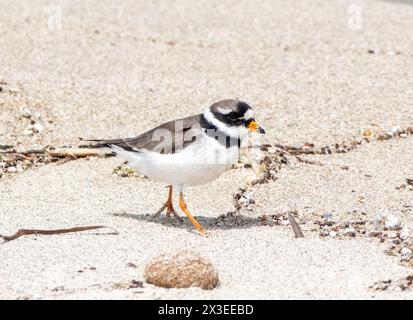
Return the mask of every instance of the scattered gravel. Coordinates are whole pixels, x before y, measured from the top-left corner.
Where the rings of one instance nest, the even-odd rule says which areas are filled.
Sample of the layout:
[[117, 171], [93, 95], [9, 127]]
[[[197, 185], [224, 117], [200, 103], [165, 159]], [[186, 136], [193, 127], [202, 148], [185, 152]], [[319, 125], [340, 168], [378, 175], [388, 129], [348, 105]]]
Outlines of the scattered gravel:
[[413, 289], [413, 274], [410, 275], [404, 278], [394, 281], [390, 279], [382, 281], [379, 281], [370, 286], [370, 289], [377, 291], [392, 290], [399, 290], [404, 291]]

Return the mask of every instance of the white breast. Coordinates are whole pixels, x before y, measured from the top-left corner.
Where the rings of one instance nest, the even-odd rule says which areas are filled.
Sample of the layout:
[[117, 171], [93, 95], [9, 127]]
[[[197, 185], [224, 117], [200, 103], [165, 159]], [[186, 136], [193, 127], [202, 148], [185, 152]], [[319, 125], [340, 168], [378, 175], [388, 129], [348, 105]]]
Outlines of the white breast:
[[115, 146], [113, 148], [118, 155], [129, 161], [129, 166], [137, 170], [141, 173], [156, 181], [165, 183], [169, 185], [184, 186], [200, 185], [214, 180], [238, 161], [239, 153], [239, 149], [237, 145], [227, 148], [214, 139], [205, 135], [201, 135], [197, 141], [191, 144], [179, 152], [172, 154], [161, 154], [154, 152], [144, 150], [141, 152], [129, 152]]

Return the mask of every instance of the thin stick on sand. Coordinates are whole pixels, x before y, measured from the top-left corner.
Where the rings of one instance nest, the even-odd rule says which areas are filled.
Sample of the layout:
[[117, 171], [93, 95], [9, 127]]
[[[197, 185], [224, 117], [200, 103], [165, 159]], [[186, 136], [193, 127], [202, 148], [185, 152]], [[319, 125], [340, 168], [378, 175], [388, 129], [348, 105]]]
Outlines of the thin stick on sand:
[[302, 157], [296, 155], [295, 157], [298, 161], [303, 163], [315, 165], [324, 166], [324, 164], [318, 161], [314, 161], [302, 158]]
[[79, 226], [81, 227], [76, 227], [65, 229], [54, 229], [50, 230], [32, 229], [20, 229], [14, 234], [10, 236], [6, 236], [0, 235], [0, 236], [4, 241], [3, 243], [14, 240], [22, 236], [29, 235], [39, 235], [37, 234], [46, 235], [51, 235], [67, 233], [78, 232], [98, 229], [102, 228], [106, 228], [112, 230], [112, 234], [117, 234], [119, 233], [115, 230], [111, 228], [104, 226]]
[[63, 158], [69, 157], [74, 159], [92, 156], [104, 156], [111, 155], [112, 153], [89, 149], [57, 149], [55, 150], [51, 150], [47, 152], [48, 155], [52, 157]]
[[288, 219], [294, 232], [296, 238], [304, 238], [304, 235], [301, 229], [297, 223], [294, 217], [291, 213], [288, 213]]
[[112, 152], [98, 150], [94, 149], [77, 148], [66, 148], [52, 149], [48, 150], [48, 146], [41, 149], [35, 149], [17, 152], [15, 149], [5, 151], [1, 151], [0, 154], [8, 154], [28, 156], [29, 155], [46, 155], [51, 157], [60, 158], [66, 158], [66, 157], [75, 159], [80, 158], [92, 156], [109, 156], [113, 155]]

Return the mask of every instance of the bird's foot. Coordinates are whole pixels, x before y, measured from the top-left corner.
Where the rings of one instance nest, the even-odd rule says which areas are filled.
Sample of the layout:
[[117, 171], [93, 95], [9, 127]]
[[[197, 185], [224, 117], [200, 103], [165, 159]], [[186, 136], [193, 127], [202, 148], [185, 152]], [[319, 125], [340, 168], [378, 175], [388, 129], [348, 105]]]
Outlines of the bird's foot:
[[172, 206], [171, 208], [167, 208], [167, 209], [166, 213], [169, 218], [171, 217], [171, 214], [181, 222], [183, 222], [183, 220], [176, 212], [173, 208]]
[[150, 216], [152, 218], [150, 219], [157, 218], [158, 218], [162, 212], [166, 210], [166, 214], [169, 219], [171, 216], [171, 214], [181, 222], [183, 222], [183, 219], [179, 216], [171, 205], [167, 202], [165, 202], [165, 204], [154, 214]]
[[167, 205], [167, 201], [157, 212], [150, 216], [153, 218], [156, 218], [157, 217], [166, 209], [168, 204]]
[[188, 209], [183, 197], [183, 193], [181, 191], [180, 196], [180, 200], [179, 205], [182, 211], [186, 214], [188, 218], [192, 223], [196, 229], [202, 236], [206, 236], [206, 232], [205, 231], [198, 221], [194, 218]]

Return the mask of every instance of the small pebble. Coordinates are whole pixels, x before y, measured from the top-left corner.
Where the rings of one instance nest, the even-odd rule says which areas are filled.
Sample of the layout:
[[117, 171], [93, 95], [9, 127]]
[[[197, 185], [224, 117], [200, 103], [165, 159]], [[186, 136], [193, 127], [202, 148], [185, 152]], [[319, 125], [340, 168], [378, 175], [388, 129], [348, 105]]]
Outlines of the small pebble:
[[378, 132], [377, 139], [380, 140], [387, 140], [392, 138], [393, 137], [393, 133], [391, 132], [380, 132], [379, 134]]
[[385, 216], [385, 214], [381, 212], [378, 212], [375, 217], [374, 220], [375, 223], [380, 224], [383, 220]]
[[323, 219], [329, 221], [331, 221], [333, 218], [333, 213], [329, 212], [325, 213], [322, 215], [322, 217]]
[[39, 123], [35, 123], [33, 126], [33, 128], [36, 133], [40, 133], [44, 131], [44, 129], [43, 125], [42, 125]]
[[52, 289], [52, 292], [55, 292], [64, 291], [65, 289], [63, 285], [59, 286], [58, 286]]
[[315, 209], [311, 208], [310, 209], [309, 208], [307, 212], [312, 215], [316, 213]]
[[393, 239], [397, 238], [398, 234], [397, 236], [397, 232], [389, 232], [387, 235], [389, 239]]
[[410, 234], [409, 229], [406, 227], [405, 227], [401, 230], [400, 235], [400, 239], [405, 240], [407, 240], [409, 238]]
[[132, 280], [131, 281], [129, 287], [130, 289], [139, 288], [143, 288], [143, 283], [142, 281]]
[[412, 250], [406, 247], [403, 247], [400, 252], [403, 260], [410, 260], [412, 258], [413, 254]]
[[373, 136], [374, 133], [373, 132], [371, 129], [365, 129], [367, 130], [363, 130], [362, 134], [364, 138], [369, 139]]
[[254, 204], [255, 202], [253, 195], [251, 192], [248, 192], [244, 194], [243, 195], [239, 200], [239, 203], [244, 206], [246, 206], [250, 204]]
[[32, 130], [28, 129], [22, 132], [23, 137], [24, 136], [32, 136], [34, 133]]
[[18, 171], [16, 167], [9, 167], [7, 170], [7, 172], [12, 173], [16, 173]]
[[282, 226], [288, 226], [290, 224], [289, 220], [282, 220], [278, 223]]
[[357, 233], [357, 230], [356, 229], [352, 227], [349, 227], [343, 231], [343, 235], [346, 236], [350, 236], [355, 237]]
[[322, 238], [323, 237], [329, 236], [329, 232], [330, 234], [329, 230], [325, 229], [321, 229], [323, 230], [320, 230], [319, 234]]
[[129, 264], [128, 262], [126, 266], [132, 268], [136, 269], [137, 268], [136, 264], [135, 264], [131, 262], [129, 262]]
[[32, 115], [32, 114], [31, 110], [27, 109], [28, 108], [23, 108], [21, 112], [21, 116], [26, 118], [30, 118]]
[[389, 215], [385, 217], [385, 227], [390, 230], [397, 230], [401, 228], [402, 224], [400, 218], [394, 215]]
[[392, 131], [393, 135], [399, 135], [405, 131], [399, 126], [395, 126], [397, 127], [392, 128], [391, 133]]
[[368, 236], [373, 237], [377, 237], [382, 235], [382, 232], [378, 231], [373, 231], [369, 232]]
[[390, 286], [392, 282], [392, 280], [388, 279], [390, 280], [379, 281], [372, 285], [370, 288], [377, 291], [382, 291], [387, 290]]

